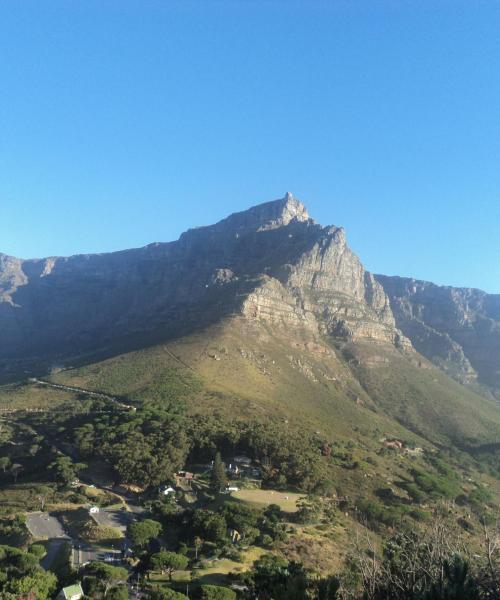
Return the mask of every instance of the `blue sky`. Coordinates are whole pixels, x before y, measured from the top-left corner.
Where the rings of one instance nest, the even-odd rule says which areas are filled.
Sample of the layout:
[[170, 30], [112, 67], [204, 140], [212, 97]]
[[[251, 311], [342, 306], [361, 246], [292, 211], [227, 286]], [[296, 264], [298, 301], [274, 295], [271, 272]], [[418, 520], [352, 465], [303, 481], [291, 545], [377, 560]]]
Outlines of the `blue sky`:
[[107, 251], [174, 239], [187, 227], [211, 223], [237, 210], [293, 192], [320, 223], [346, 226], [349, 242], [369, 270], [500, 292], [500, 2], [489, 0], [299, 1], [98, 1], [4, 0], [0, 5], [0, 251], [23, 257]]

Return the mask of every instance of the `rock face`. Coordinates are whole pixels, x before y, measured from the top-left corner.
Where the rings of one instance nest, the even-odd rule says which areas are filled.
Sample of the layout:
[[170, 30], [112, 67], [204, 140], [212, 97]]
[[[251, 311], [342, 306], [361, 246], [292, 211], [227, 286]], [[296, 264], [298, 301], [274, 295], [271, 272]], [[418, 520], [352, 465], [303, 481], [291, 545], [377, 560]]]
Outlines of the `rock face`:
[[288, 192], [284, 198], [234, 214], [214, 225], [188, 230], [175, 242], [149, 245], [143, 248], [105, 254], [26, 260], [0, 255], [0, 360], [5, 368], [14, 361], [39, 358], [59, 360], [105, 349], [118, 351], [164, 340], [216, 321], [232, 314], [268, 321], [283, 327], [306, 327], [323, 334], [345, 339], [366, 339], [407, 347], [411, 345], [397, 328], [388, 298], [382, 286], [363, 266], [347, 245], [343, 228], [318, 226], [310, 217], [303, 205]]
[[411, 341], [415, 349], [460, 381], [466, 383], [477, 381], [494, 389], [500, 390], [500, 295], [490, 295], [476, 289], [444, 287], [435, 285], [431, 283], [402, 278], [377, 275], [376, 279], [381, 283], [389, 297], [396, 324]]

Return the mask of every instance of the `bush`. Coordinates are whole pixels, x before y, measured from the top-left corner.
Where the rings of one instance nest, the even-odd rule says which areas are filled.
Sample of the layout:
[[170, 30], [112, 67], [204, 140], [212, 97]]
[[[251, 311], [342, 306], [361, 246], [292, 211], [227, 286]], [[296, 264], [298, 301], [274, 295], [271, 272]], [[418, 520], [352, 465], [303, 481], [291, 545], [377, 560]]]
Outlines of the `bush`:
[[219, 586], [209, 585], [201, 585], [201, 600], [236, 600], [236, 593], [232, 590], [228, 588]]

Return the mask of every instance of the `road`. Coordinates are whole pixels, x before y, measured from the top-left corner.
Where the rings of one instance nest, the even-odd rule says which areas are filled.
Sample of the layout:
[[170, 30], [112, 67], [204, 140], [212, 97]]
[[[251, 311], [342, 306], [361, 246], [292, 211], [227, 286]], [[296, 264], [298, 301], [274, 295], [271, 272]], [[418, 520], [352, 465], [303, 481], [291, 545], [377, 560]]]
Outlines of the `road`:
[[104, 393], [68, 385], [59, 384], [36, 378], [30, 378], [29, 383], [53, 388], [83, 394], [97, 398], [105, 399], [113, 403], [122, 410], [129, 411], [135, 411], [137, 407], [123, 403], [116, 397]]
[[50, 569], [55, 558], [56, 558], [64, 544], [68, 544], [71, 542], [67, 539], [58, 538], [56, 539], [49, 539], [49, 541], [46, 549], [47, 551], [46, 555], [43, 558], [40, 563], [42, 567], [46, 570]]
[[87, 544], [81, 543], [76, 543], [73, 550], [73, 559], [72, 557], [73, 568], [78, 569], [88, 563], [94, 561], [101, 561], [108, 562], [119, 561], [121, 557], [121, 549], [118, 548], [110, 550], [97, 547], [93, 547]]
[[132, 521], [136, 520], [134, 513], [119, 509], [109, 509], [103, 508], [97, 513], [91, 515], [98, 524], [98, 525], [115, 528], [119, 530], [123, 533], [125, 533], [127, 527]]
[[27, 513], [26, 525], [34, 538], [45, 539], [63, 539], [70, 540], [69, 536], [65, 533], [61, 524], [55, 517], [51, 516], [47, 513], [39, 512]]

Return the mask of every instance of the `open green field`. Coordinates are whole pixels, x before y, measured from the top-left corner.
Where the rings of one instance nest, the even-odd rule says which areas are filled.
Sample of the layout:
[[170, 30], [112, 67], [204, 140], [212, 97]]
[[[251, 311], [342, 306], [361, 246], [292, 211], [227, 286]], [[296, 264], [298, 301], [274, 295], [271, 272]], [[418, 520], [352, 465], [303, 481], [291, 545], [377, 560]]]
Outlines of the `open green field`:
[[232, 492], [231, 497], [241, 501], [246, 502], [260, 506], [267, 506], [271, 504], [275, 504], [279, 505], [282, 511], [288, 513], [293, 513], [297, 511], [297, 501], [305, 496], [303, 494], [293, 493], [295, 492], [269, 490], [253, 489], [243, 489], [236, 492]]

